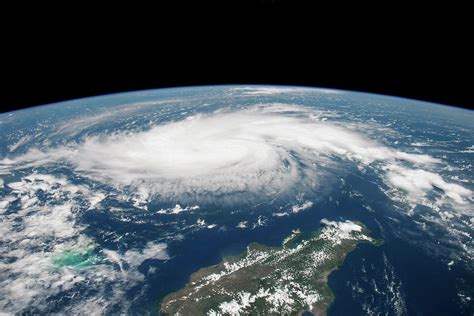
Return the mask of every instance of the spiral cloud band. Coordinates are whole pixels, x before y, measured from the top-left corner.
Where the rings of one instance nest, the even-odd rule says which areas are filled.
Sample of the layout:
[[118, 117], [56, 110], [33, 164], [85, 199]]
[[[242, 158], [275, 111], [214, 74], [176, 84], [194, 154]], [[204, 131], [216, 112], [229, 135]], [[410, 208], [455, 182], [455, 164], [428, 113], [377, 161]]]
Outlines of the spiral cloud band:
[[400, 161], [424, 165], [435, 164], [440, 162], [431, 156], [407, 153], [394, 150], [368, 138], [354, 129], [320, 119], [316, 113], [307, 108], [289, 105], [275, 105], [257, 106], [238, 110], [196, 115], [180, 121], [155, 126], [145, 131], [86, 137], [82, 142], [45, 151], [33, 150], [9, 163], [28, 165], [65, 161], [72, 165], [77, 172], [93, 179], [123, 188], [130, 188], [144, 200], [156, 195], [163, 199], [205, 201], [206, 197], [212, 195], [212, 199], [225, 195], [227, 200], [233, 194], [244, 193], [261, 197], [309, 192], [319, 187], [321, 177], [328, 168], [337, 167], [335, 161], [343, 160], [365, 165], [378, 161], [396, 166]]

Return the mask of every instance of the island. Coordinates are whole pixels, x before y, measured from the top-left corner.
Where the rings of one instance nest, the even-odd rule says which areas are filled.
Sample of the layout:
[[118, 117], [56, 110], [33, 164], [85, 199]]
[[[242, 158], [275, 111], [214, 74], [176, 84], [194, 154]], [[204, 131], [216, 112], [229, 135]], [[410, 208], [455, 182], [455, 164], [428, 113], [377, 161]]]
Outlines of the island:
[[330, 273], [342, 265], [345, 258], [359, 243], [364, 242], [379, 245], [382, 241], [369, 236], [370, 231], [360, 222], [344, 221], [337, 222], [323, 219], [321, 228], [305, 236], [298, 230], [293, 230], [291, 235], [284, 239], [280, 247], [270, 247], [257, 243], [250, 244], [242, 255], [226, 257], [222, 263], [201, 269], [191, 275], [190, 279], [184, 288], [168, 295], [161, 301], [160, 313], [164, 315], [301, 315], [307, 311], [315, 315], [325, 315], [334, 298], [327, 281]]

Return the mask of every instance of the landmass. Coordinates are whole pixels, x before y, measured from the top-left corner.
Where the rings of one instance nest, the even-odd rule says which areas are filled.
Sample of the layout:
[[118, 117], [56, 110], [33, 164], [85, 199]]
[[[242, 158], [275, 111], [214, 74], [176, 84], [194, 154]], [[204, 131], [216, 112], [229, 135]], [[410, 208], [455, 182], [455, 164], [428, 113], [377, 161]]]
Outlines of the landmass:
[[304, 237], [299, 230], [295, 230], [282, 243], [282, 247], [269, 247], [256, 243], [250, 244], [245, 252], [239, 256], [227, 257], [222, 263], [201, 269], [191, 275], [190, 280], [184, 288], [168, 295], [162, 300], [160, 312], [163, 315], [208, 315], [212, 316], [223, 315], [301, 315], [305, 312], [310, 312], [316, 315], [325, 315], [334, 298], [333, 294], [327, 283], [329, 274], [340, 266], [349, 252], [362, 242], [367, 242], [378, 246], [382, 241], [369, 236], [369, 231], [362, 223], [348, 221], [338, 222], [322, 219], [323, 228]]

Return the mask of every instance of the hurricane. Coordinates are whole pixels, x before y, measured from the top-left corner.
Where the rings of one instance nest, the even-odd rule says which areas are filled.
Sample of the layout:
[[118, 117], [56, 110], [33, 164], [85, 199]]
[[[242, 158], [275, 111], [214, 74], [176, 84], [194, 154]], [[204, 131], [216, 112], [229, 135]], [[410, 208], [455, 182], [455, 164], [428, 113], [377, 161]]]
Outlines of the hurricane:
[[[392, 149], [365, 136], [358, 130], [340, 124], [320, 120], [315, 111], [298, 106], [269, 104], [233, 111], [229, 109], [215, 113], [190, 116], [180, 121], [151, 127], [144, 131], [86, 137], [78, 142], [43, 151], [35, 149], [6, 163], [19, 167], [64, 162], [70, 165], [81, 175], [122, 188], [128, 188], [143, 198], [158, 198], [175, 202], [200, 203], [211, 200], [215, 203], [234, 203], [242, 200], [242, 192], [248, 202], [256, 202], [256, 199], [295, 196], [300, 193], [310, 195], [321, 188], [321, 179], [326, 179], [331, 170], [341, 170], [344, 161], [367, 165], [379, 162], [391, 167], [388, 174], [390, 183], [412, 193], [421, 187], [415, 183], [407, 185], [413, 175], [406, 172], [398, 172], [395, 167], [406, 161], [415, 167], [421, 165], [430, 166], [440, 161], [427, 155], [411, 154]], [[445, 186], [446, 190], [454, 193], [447, 195], [459, 203], [471, 192], [455, 186]], [[428, 181], [420, 186], [428, 191], [434, 184]]]

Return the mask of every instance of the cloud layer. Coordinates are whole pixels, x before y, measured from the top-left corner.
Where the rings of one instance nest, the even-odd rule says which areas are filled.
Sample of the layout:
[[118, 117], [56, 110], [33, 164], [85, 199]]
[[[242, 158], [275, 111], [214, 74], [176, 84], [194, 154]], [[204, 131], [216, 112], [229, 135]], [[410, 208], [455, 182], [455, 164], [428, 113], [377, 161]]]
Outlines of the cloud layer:
[[260, 198], [288, 194], [293, 195], [315, 191], [319, 186], [319, 180], [327, 168], [335, 165], [334, 158], [366, 164], [376, 161], [406, 161], [417, 164], [433, 164], [439, 161], [429, 156], [410, 154], [393, 150], [367, 138], [359, 132], [336, 124], [321, 120], [305, 107], [279, 105], [254, 107], [232, 112], [223, 112], [206, 115], [197, 115], [181, 121], [155, 126], [146, 131], [135, 133], [122, 133], [84, 138], [82, 142], [45, 151], [33, 150], [13, 160], [3, 160], [6, 164], [29, 166], [65, 161], [74, 167], [77, 172], [90, 178], [122, 188], [129, 188], [145, 201], [153, 196], [176, 201], [205, 203], [206, 199], [216, 201], [216, 196], [228, 200], [241, 193]]

